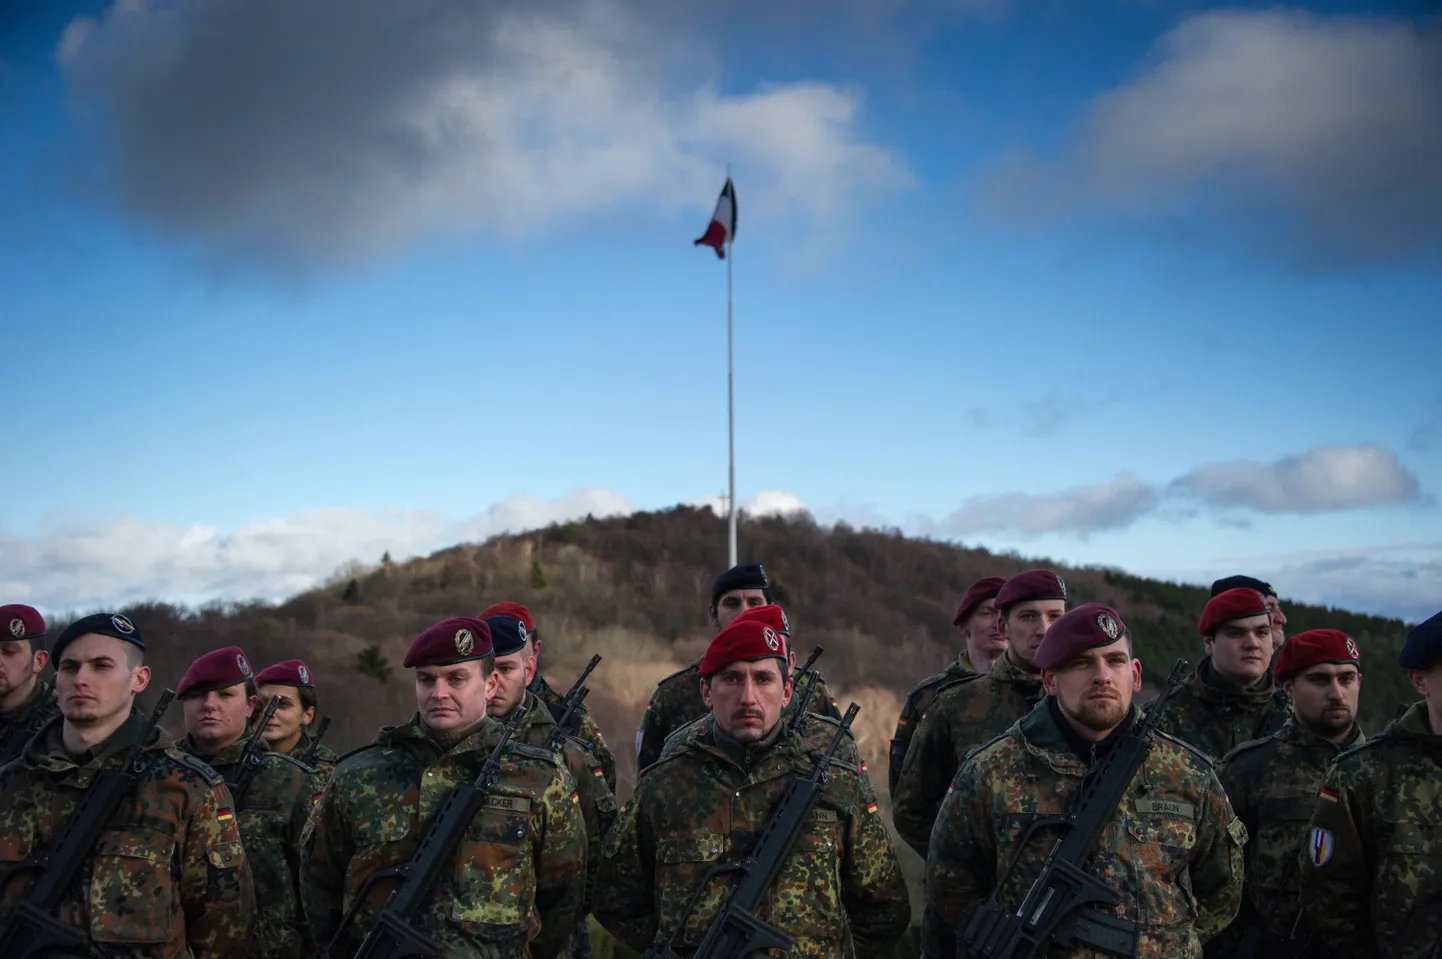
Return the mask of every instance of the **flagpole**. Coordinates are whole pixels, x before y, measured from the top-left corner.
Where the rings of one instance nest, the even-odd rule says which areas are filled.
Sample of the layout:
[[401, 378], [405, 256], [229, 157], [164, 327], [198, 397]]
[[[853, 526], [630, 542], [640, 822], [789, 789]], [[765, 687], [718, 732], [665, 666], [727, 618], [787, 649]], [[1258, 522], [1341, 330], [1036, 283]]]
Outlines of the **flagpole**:
[[[738, 565], [734, 425], [734, 385], [732, 267], [735, 252], [732, 239], [728, 234], [727, 243], [728, 250], [727, 263], [727, 341], [728, 363], [728, 435], [729, 457], [729, 505], [728, 520], [729, 568]], [[727, 167], [727, 181], [731, 178], [730, 163]], [[733, 196], [733, 211], [735, 201]]]

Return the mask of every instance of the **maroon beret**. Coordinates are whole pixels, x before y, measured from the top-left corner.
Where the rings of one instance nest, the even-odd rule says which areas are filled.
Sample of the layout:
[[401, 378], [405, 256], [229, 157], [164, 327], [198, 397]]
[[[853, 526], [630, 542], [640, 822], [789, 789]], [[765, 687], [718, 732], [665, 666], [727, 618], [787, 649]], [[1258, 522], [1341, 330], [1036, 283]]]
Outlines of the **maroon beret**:
[[1318, 664], [1353, 664], [1360, 668], [1360, 652], [1354, 640], [1343, 632], [1331, 629], [1316, 629], [1303, 632], [1288, 638], [1287, 642], [1282, 648], [1273, 667], [1273, 674], [1277, 681], [1285, 681]]
[[410, 646], [403, 661], [404, 668], [434, 667], [490, 658], [494, 655], [490, 629], [483, 620], [466, 617], [458, 617], [445, 620], [430, 627], [418, 635]]
[[177, 686], [176, 692], [177, 698], [184, 698], [190, 692], [200, 693], [229, 687], [255, 678], [242, 650], [237, 646], [228, 646], [204, 654], [195, 660], [187, 670]]
[[270, 684], [284, 685], [301, 688], [314, 688], [313, 675], [303, 661], [296, 659], [275, 664], [263, 670], [254, 679], [258, 686]]
[[1230, 621], [1269, 613], [1265, 600], [1259, 591], [1249, 588], [1235, 588], [1220, 593], [1208, 601], [1199, 619], [1198, 628], [1200, 635], [1211, 636], [1219, 626]]
[[789, 638], [791, 632], [788, 619], [782, 607], [773, 603], [762, 606], [746, 608], [732, 620], [733, 624], [739, 621], [752, 621], [767, 625], [784, 637]]
[[9, 604], [0, 607], [0, 641], [41, 639], [46, 632], [46, 624], [40, 613], [31, 606], [19, 604]]
[[1099, 603], [1088, 603], [1074, 608], [1060, 617], [1047, 630], [1034, 655], [1039, 669], [1054, 670], [1087, 650], [1111, 645], [1127, 636], [1128, 630], [1118, 613], [1110, 607]]
[[986, 600], [995, 599], [1007, 581], [1001, 577], [984, 577], [971, 584], [964, 595], [956, 610], [952, 625], [959, 626], [981, 606]]
[[701, 661], [699, 672], [700, 677], [708, 677], [739, 661], [754, 661], [766, 658], [778, 658], [785, 664], [786, 648], [783, 637], [771, 626], [753, 619], [743, 621], [739, 616], [712, 639]]
[[996, 597], [996, 606], [1003, 611], [1020, 602], [1048, 600], [1067, 600], [1066, 585], [1060, 576], [1049, 570], [1036, 569], [1023, 572], [1008, 579], [1000, 589]]

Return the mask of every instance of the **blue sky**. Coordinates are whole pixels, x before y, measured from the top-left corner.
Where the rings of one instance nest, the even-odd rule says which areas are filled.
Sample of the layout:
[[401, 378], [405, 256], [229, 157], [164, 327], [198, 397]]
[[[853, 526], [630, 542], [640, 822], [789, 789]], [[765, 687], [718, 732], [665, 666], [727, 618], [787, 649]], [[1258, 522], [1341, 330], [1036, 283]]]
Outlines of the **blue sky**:
[[0, 429], [12, 466], [0, 480], [0, 591], [58, 610], [141, 598], [278, 597], [388, 549], [399, 556], [556, 519], [697, 501], [725, 488], [725, 266], [695, 247], [730, 161], [741, 210], [735, 260], [738, 499], [762, 511], [803, 504], [821, 520], [886, 525], [989, 547], [1199, 581], [1239, 570], [1271, 577], [1283, 595], [1420, 619], [1442, 598], [1442, 391], [1435, 374], [1442, 324], [1442, 30], [1410, 4], [1208, 5], [1157, 0], [1076, 5], [1015, 0], [798, 1], [784, 16], [748, 0], [714, 13], [681, 13], [655, 0], [508, 4], [399, 16], [389, 3], [178, 2], [38, 5], [0, 21], [0, 335], [11, 374]]

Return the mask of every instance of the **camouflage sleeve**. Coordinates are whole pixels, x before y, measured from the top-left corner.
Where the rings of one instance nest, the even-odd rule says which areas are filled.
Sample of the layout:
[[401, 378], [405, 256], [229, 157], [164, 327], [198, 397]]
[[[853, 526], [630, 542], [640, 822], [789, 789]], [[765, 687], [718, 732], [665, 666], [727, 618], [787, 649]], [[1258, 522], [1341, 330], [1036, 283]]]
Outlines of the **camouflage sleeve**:
[[1203, 943], [1214, 937], [1233, 922], [1240, 908], [1243, 890], [1243, 850], [1247, 837], [1246, 828], [1237, 817], [1215, 773], [1209, 767], [1205, 770], [1206, 784], [1203, 799], [1203, 807], [1189, 869], [1192, 891], [1198, 907], [1193, 927]]
[[536, 881], [536, 908], [541, 926], [540, 932], [530, 945], [530, 954], [536, 959], [553, 959], [564, 951], [582, 914], [582, 906], [586, 891], [586, 827], [579, 808], [579, 797], [573, 780], [564, 767], [558, 765], [539, 802], [544, 817], [540, 834], [533, 838]]
[[916, 696], [913, 692], [904, 702], [898, 718], [896, 729], [888, 750], [888, 780], [889, 794], [893, 796], [896, 794], [906, 755], [910, 744], [913, 740], [916, 727]]
[[580, 800], [579, 807], [585, 826], [587, 852], [587, 893], [583, 906], [583, 916], [589, 909], [590, 899], [594, 892], [596, 870], [599, 868], [601, 844], [615, 819], [617, 806], [616, 801], [604, 778], [604, 772], [592, 751], [578, 740], [567, 740], [567, 766], [575, 780], [576, 788]]
[[848, 823], [847, 846], [842, 864], [842, 900], [854, 939], [857, 959], [870, 959], [880, 955], [903, 936], [911, 920], [910, 898], [896, 855], [869, 788], [858, 785], [857, 794], [862, 797], [862, 804]]
[[958, 953], [954, 929], [977, 903], [989, 895], [995, 881], [996, 843], [991, 826], [993, 819], [989, 791], [977, 765], [968, 761], [959, 772], [953, 788], [945, 795], [930, 841], [924, 876], [924, 907], [922, 923], [922, 959], [953, 959]]
[[301, 900], [314, 942], [327, 944], [335, 934], [343, 917], [344, 886], [347, 869], [355, 850], [342, 793], [337, 787], [338, 779], [333, 776], [311, 813], [303, 834], [301, 849]]
[[[285, 853], [293, 884], [292, 888], [297, 898], [301, 898], [301, 857], [306, 830], [321, 787], [318, 775], [313, 771], [303, 776], [300, 786], [294, 794], [286, 835]], [[308, 923], [304, 921], [304, 902], [295, 903], [295, 913], [304, 950], [308, 954], [314, 951]]]
[[638, 773], [652, 764], [660, 757], [666, 738], [670, 731], [666, 726], [661, 705], [658, 701], [660, 686], [649, 701], [636, 735], [637, 767]]
[[1318, 941], [1328, 943], [1338, 955], [1368, 956], [1371, 950], [1364, 951], [1368, 938], [1371, 870], [1367, 850], [1374, 847], [1368, 777], [1360, 763], [1344, 761], [1330, 767], [1323, 780], [1313, 812], [1310, 830], [1302, 848], [1297, 851], [1301, 862], [1300, 895], [1302, 909]]
[[832, 692], [823, 680], [809, 701], [808, 706], [809, 711], [840, 721], [842, 719], [842, 715], [838, 708], [837, 702]]
[[219, 959], [245, 954], [255, 917], [255, 898], [252, 877], [245, 855], [230, 793], [223, 783], [205, 785], [187, 823], [179, 886], [190, 952], [197, 959]]
[[957, 766], [947, 709], [936, 708], [934, 704], [918, 726], [908, 750], [893, 800], [893, 824], [900, 835], [920, 856], [926, 856], [933, 825]]
[[602, 859], [598, 872], [596, 893], [593, 905], [596, 918], [611, 934], [638, 952], [644, 952], [655, 940], [657, 928], [654, 888], [655, 845], [641, 811], [641, 794], [638, 790], [623, 807], [616, 822], [602, 846]]
[[582, 714], [579, 730], [579, 736], [585, 743], [602, 770], [605, 783], [609, 791], [614, 794], [617, 787], [617, 777], [615, 760], [594, 720], [588, 712]]

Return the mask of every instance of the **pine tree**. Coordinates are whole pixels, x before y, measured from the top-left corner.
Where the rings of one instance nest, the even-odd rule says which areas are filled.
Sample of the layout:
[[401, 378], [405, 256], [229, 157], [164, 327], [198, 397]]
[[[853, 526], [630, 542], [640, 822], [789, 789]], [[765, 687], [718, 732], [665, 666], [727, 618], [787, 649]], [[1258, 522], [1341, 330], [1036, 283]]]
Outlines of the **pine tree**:
[[544, 572], [538, 557], [533, 559], [530, 576], [530, 584], [532, 589], [537, 590], [542, 590], [546, 588], [547, 584]]
[[349, 604], [357, 604], [361, 602], [361, 592], [360, 585], [356, 579], [351, 579], [343, 593], [342, 598], [343, 602]]
[[365, 648], [357, 654], [355, 668], [360, 674], [370, 677], [383, 684], [389, 682], [393, 674], [393, 670], [387, 658], [382, 654], [379, 645], [372, 645]]

